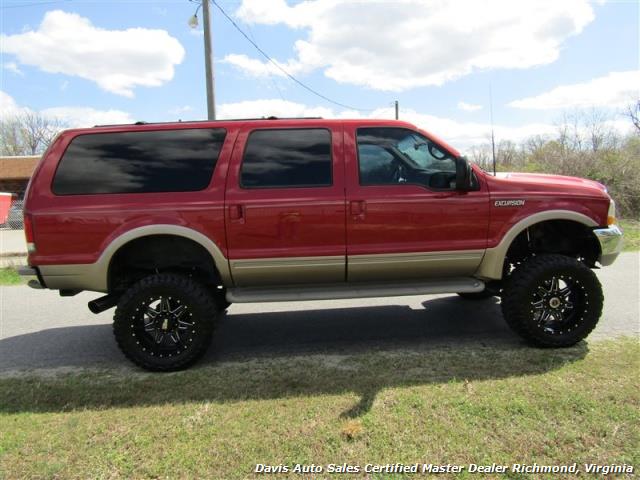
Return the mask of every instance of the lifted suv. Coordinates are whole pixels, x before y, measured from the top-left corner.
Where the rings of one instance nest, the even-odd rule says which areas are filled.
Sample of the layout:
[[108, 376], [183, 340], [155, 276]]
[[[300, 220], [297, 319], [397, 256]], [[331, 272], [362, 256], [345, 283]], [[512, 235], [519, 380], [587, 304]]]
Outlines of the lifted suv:
[[598, 322], [603, 304], [601, 287], [591, 268], [612, 263], [622, 247], [622, 234], [615, 224], [615, 207], [603, 184], [578, 178], [525, 174], [491, 175], [468, 163], [455, 149], [430, 134], [404, 122], [384, 120], [265, 119], [252, 120], [110, 126], [64, 131], [45, 153], [30, 182], [25, 203], [25, 229], [29, 252], [27, 274], [37, 275], [39, 286], [58, 290], [64, 297], [85, 290], [107, 293], [88, 304], [94, 314], [115, 306], [114, 329], [116, 339], [125, 356], [144, 368], [163, 371], [185, 368], [206, 351], [217, 319], [230, 303], [456, 293], [469, 300], [501, 295], [503, 315], [510, 326], [533, 345], [549, 347], [571, 346], [587, 336]]

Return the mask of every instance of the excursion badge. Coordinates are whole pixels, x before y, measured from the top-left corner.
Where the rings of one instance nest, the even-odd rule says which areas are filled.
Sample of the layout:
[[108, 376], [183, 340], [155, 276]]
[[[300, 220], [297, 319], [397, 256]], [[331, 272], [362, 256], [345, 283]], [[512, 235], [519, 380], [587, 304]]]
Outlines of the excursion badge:
[[511, 199], [509, 200], [497, 200], [494, 202], [494, 206], [499, 207], [520, 207], [525, 205], [525, 200], [521, 199]]

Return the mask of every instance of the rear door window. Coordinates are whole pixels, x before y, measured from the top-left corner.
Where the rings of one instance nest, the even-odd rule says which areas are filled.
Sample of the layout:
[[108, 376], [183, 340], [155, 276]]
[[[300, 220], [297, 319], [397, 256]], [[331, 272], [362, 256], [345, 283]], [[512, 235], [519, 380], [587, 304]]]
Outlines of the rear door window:
[[182, 129], [172, 130], [113, 133], [101, 133], [81, 135], [73, 139], [63, 156], [55, 174], [52, 187], [53, 193], [59, 195], [170, 192], [194, 191], [203, 190], [209, 185], [226, 133], [224, 129]]
[[253, 131], [248, 138], [241, 169], [240, 181], [242, 188], [270, 188], [315, 187], [330, 186], [332, 181], [331, 134], [329, 130], [318, 128], [313, 129], [270, 129]]

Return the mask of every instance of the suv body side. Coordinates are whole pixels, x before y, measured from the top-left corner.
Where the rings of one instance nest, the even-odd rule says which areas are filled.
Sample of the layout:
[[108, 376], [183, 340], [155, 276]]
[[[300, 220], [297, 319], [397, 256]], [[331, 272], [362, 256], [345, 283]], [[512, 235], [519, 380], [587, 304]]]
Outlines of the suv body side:
[[[229, 121], [105, 127], [64, 131], [44, 155], [27, 189], [25, 210], [36, 240], [36, 249], [29, 254], [29, 265], [37, 266], [46, 286], [51, 289], [110, 291], [109, 269], [112, 257], [131, 240], [152, 235], [173, 235], [191, 240], [209, 252], [224, 287], [276, 284], [327, 283], [398, 280], [435, 277], [470, 276], [492, 280], [501, 278], [505, 255], [514, 238], [536, 222], [563, 218], [591, 228], [607, 224], [608, 196], [592, 182], [568, 179], [562, 192], [556, 187], [563, 177], [551, 177], [549, 183], [538, 182], [532, 190], [530, 179], [497, 179], [473, 167], [478, 187], [469, 191], [434, 189], [418, 184], [363, 185], [359, 169], [358, 130], [377, 128], [403, 129], [423, 136], [453, 158], [460, 155], [453, 147], [410, 124], [395, 120], [288, 120]], [[226, 133], [209, 185], [200, 191], [71, 195], [54, 195], [52, 188], [55, 172], [71, 141], [81, 135], [190, 129], [224, 129]], [[247, 145], [252, 133], [273, 130], [295, 131], [321, 128], [330, 132], [331, 185], [288, 188], [245, 188], [241, 183], [241, 172]], [[498, 202], [515, 198], [524, 200], [521, 206], [498, 207]]]

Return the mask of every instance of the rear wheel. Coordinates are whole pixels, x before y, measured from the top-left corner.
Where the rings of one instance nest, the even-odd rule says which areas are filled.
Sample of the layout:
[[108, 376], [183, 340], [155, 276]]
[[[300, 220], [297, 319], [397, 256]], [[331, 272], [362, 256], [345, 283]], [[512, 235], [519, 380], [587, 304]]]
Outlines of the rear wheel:
[[537, 346], [546, 347], [566, 347], [574, 345], [587, 336], [595, 327], [602, 313], [603, 297], [601, 286], [593, 271], [582, 263], [572, 258], [560, 255], [538, 255], [525, 261], [516, 268], [506, 282], [502, 294], [502, 312], [509, 326], [529, 342]]
[[120, 299], [115, 313], [113, 329], [118, 345], [127, 358], [143, 368], [154, 371], [172, 371], [185, 368], [197, 361], [208, 349], [215, 323], [220, 311], [211, 292], [192, 278], [182, 275], [168, 273], [153, 275], [142, 279], [127, 290]]

